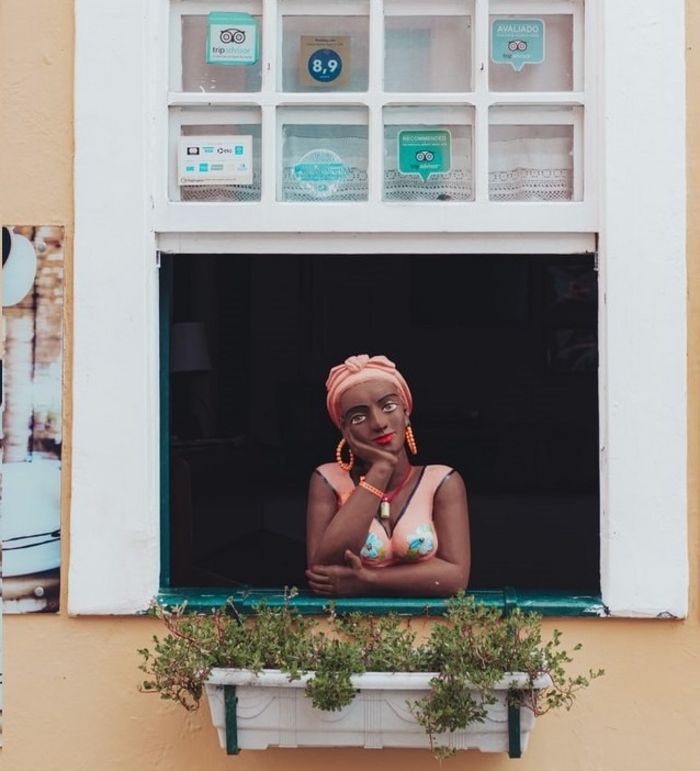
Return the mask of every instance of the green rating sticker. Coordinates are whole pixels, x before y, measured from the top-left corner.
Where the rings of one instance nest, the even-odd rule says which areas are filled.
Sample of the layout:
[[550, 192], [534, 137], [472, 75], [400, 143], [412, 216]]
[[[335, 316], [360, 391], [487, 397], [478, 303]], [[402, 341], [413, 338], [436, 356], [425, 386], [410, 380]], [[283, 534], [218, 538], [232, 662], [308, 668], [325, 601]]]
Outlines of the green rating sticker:
[[398, 158], [398, 169], [401, 174], [418, 174], [425, 182], [433, 173], [448, 173], [451, 168], [451, 133], [447, 130], [416, 129], [399, 131], [397, 136]]

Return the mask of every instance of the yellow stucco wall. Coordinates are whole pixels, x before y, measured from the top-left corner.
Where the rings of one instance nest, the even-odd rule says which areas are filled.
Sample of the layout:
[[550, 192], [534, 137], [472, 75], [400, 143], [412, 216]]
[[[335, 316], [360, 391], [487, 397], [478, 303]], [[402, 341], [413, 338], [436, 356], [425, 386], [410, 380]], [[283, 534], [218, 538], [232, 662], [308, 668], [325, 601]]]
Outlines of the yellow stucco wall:
[[[427, 752], [339, 750], [333, 751], [270, 750], [228, 758], [219, 748], [205, 709], [189, 716], [179, 708], [138, 693], [137, 648], [147, 643], [157, 626], [148, 619], [72, 619], [61, 615], [11, 616], [4, 619], [5, 745], [0, 754], [2, 771], [101, 771], [105, 769], [153, 770], [220, 769], [306, 771], [348, 771], [359, 767], [410, 770], [438, 768]], [[689, 394], [689, 502], [691, 581], [690, 616], [683, 622], [577, 620], [558, 622], [568, 640], [584, 642], [581, 666], [605, 666], [608, 675], [583, 694], [573, 712], [547, 717], [537, 726], [529, 751], [521, 761], [510, 761], [504, 756], [461, 755], [445, 764], [447, 768], [467, 767], [483, 770], [520, 768], [524, 771], [617, 771], [628, 768], [638, 771], [689, 771], [700, 768], [700, 622], [698, 600], [700, 441], [700, 188], [700, 104], [692, 96], [693, 84], [700, 80], [700, 52], [691, 42], [700, 39], [700, 0], [688, 0], [689, 165]], [[0, 221], [16, 224], [65, 224], [69, 248], [72, 229], [72, 78], [73, 10], [71, 0], [3, 0], [0, 4], [0, 179]], [[69, 382], [66, 427], [70, 428]], [[67, 276], [70, 285], [70, 247]]]

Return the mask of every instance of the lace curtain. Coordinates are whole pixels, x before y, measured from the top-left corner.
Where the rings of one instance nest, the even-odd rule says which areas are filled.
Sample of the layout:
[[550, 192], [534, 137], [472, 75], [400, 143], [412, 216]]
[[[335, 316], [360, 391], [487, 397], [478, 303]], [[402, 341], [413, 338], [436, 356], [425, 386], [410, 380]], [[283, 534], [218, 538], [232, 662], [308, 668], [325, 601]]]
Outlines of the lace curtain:
[[[336, 125], [316, 126], [288, 125], [284, 127], [282, 185], [282, 200], [298, 202], [311, 201], [328, 201], [341, 202], [366, 201], [368, 193], [367, 166], [368, 160], [368, 131], [366, 126]], [[316, 173], [310, 168], [316, 164]]]
[[573, 168], [570, 139], [562, 137], [538, 138], [531, 137], [494, 141], [490, 143], [489, 199], [493, 201], [570, 201], [573, 197]]
[[[329, 137], [288, 134], [285, 138], [281, 193], [281, 200], [303, 202], [336, 201], [367, 201], [367, 149], [366, 128], [350, 127], [355, 136], [342, 135], [338, 127], [333, 127], [336, 136]], [[490, 142], [489, 179], [489, 200], [497, 202], [537, 201], [546, 202], [569, 201], [573, 199], [573, 176], [572, 143], [569, 137], [521, 137]], [[403, 175], [398, 172], [396, 154], [396, 134], [399, 127], [387, 127], [385, 139], [384, 178], [383, 199], [391, 202], [414, 201], [473, 201], [472, 145], [469, 127], [452, 127], [452, 165], [449, 173], [433, 174], [425, 181], [417, 175]], [[260, 160], [257, 156], [254, 160], [254, 184], [247, 186], [183, 186], [180, 191], [182, 201], [260, 201]], [[295, 170], [300, 161], [317, 150], [329, 151], [329, 158], [335, 157], [346, 169], [323, 190], [303, 179]], [[365, 131], [365, 136], [357, 136], [358, 131]]]

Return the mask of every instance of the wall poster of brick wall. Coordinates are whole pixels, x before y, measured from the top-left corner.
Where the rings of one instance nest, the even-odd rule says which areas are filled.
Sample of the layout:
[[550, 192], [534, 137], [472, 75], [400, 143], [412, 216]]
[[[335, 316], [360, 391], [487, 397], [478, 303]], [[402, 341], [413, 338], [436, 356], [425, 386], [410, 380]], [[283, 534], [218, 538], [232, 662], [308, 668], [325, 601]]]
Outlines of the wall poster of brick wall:
[[[64, 230], [56, 226], [5, 226], [3, 230], [4, 395], [2, 421], [2, 494], [0, 500], [0, 537], [2, 541], [2, 597], [4, 613], [51, 612], [59, 608], [60, 575], [62, 403], [64, 285]], [[10, 262], [17, 257], [27, 258], [23, 267]]]

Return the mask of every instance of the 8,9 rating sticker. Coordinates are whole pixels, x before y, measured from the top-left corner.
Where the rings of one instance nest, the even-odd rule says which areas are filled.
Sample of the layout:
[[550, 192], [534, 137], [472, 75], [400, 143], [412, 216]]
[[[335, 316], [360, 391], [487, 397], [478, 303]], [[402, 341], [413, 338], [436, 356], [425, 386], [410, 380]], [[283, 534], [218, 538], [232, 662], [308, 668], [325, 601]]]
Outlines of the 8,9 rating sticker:
[[308, 61], [308, 72], [313, 79], [320, 82], [331, 82], [340, 76], [342, 69], [342, 60], [336, 51], [329, 49], [319, 49], [312, 54]]

